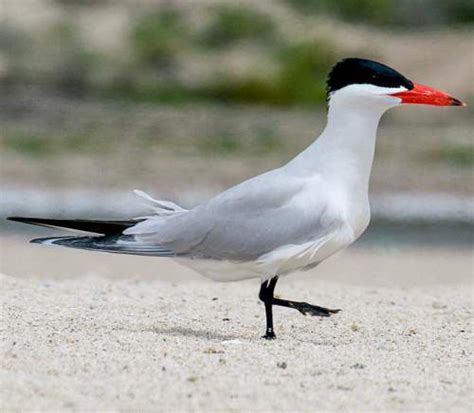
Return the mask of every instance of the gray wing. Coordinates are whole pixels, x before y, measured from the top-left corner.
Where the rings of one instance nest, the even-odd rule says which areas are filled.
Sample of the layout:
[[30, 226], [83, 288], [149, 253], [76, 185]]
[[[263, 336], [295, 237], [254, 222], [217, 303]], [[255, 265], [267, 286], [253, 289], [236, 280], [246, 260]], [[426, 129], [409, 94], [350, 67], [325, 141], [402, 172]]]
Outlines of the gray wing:
[[283, 245], [303, 243], [324, 236], [332, 225], [324, 219], [325, 206], [323, 202], [313, 201], [317, 197], [307, 196], [307, 182], [299, 178], [291, 177], [280, 169], [253, 178], [227, 190], [204, 204], [184, 213], [166, 217], [153, 217], [127, 230], [125, 234], [133, 234], [147, 243], [154, 242], [174, 251], [179, 255], [208, 258], [235, 260], [252, 260]]

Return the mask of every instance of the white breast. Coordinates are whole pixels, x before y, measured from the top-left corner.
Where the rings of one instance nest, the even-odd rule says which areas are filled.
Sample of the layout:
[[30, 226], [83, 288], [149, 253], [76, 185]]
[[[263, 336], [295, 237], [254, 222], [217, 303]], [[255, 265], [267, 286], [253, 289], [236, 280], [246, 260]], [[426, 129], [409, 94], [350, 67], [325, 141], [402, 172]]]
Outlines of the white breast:
[[347, 224], [351, 229], [353, 233], [354, 240], [358, 239], [366, 229], [370, 221], [370, 206], [367, 197], [364, 199], [360, 199], [355, 202], [350, 203], [348, 210], [346, 214], [346, 220]]

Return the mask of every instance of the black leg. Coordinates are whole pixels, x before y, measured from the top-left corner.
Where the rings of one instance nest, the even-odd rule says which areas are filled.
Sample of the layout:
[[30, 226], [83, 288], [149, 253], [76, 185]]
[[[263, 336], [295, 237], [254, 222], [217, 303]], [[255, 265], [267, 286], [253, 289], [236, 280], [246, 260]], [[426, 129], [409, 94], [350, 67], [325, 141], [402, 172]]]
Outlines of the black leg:
[[266, 330], [265, 335], [261, 338], [270, 339], [275, 339], [276, 337], [274, 332], [273, 323], [272, 305], [274, 291], [278, 278], [278, 276], [276, 276], [268, 281], [262, 283], [259, 295], [260, 300], [264, 301], [266, 316]]
[[314, 305], [304, 302], [299, 302], [274, 298], [274, 292], [276, 284], [278, 280], [278, 276], [276, 276], [271, 279], [262, 283], [259, 295], [260, 300], [264, 302], [266, 314], [266, 331], [263, 338], [268, 339], [275, 339], [276, 337], [274, 332], [272, 307], [275, 305], [297, 309], [301, 314], [306, 315], [308, 314], [312, 316], [328, 317], [332, 314], [336, 314], [341, 310], [337, 309], [330, 309]]

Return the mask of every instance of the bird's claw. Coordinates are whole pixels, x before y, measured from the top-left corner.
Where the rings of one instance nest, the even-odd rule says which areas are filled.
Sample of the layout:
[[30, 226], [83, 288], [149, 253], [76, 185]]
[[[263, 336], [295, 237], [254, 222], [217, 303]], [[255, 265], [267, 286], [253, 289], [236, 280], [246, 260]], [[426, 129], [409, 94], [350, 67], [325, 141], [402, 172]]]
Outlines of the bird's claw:
[[274, 332], [272, 331], [268, 331], [261, 337], [264, 339], [268, 340], [272, 340], [276, 339], [276, 336]]
[[296, 303], [294, 306], [295, 310], [296, 309], [302, 314], [306, 316], [308, 314], [312, 316], [328, 317], [339, 312], [341, 310], [339, 309], [330, 309], [313, 305], [310, 304], [305, 302], [300, 302], [302, 303]]

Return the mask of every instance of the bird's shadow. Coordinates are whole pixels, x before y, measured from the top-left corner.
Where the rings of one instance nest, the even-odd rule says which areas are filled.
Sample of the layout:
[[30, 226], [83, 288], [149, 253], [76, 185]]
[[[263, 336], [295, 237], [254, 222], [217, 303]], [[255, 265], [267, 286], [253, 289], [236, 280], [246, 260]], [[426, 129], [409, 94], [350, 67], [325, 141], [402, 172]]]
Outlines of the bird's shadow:
[[224, 334], [213, 332], [207, 330], [195, 329], [187, 327], [176, 327], [168, 328], [152, 327], [140, 331], [146, 331], [154, 333], [159, 335], [170, 336], [175, 336], [192, 337], [204, 339], [223, 341], [232, 340], [237, 340], [246, 341], [249, 339], [237, 334]]

